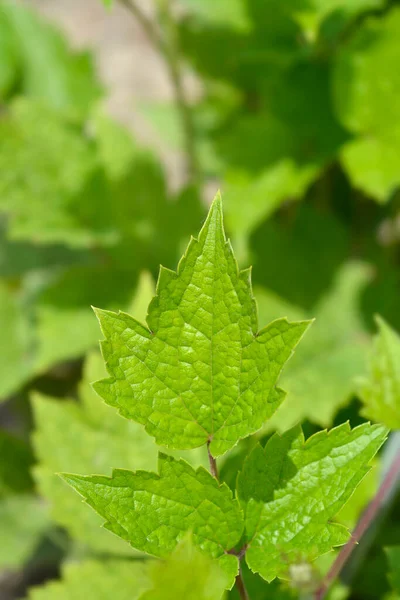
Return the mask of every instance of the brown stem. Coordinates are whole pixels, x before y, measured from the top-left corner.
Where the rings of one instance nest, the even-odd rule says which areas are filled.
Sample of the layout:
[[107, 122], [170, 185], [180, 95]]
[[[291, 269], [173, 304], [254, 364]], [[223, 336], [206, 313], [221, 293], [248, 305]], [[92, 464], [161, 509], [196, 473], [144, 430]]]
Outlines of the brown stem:
[[184, 137], [185, 148], [187, 160], [187, 168], [189, 176], [194, 183], [198, 183], [199, 179], [199, 168], [195, 143], [195, 129], [192, 117], [192, 112], [186, 94], [184, 86], [180, 60], [179, 46], [174, 21], [169, 9], [169, 2], [158, 0], [159, 6], [159, 13], [160, 19], [163, 23], [166, 35], [161, 36], [152, 20], [147, 17], [136, 4], [134, 0], [119, 0], [135, 17], [141, 25], [152, 44], [164, 59], [174, 91], [176, 104]]
[[398, 452], [393, 461], [377, 493], [364, 512], [355, 528], [349, 541], [342, 548], [321, 585], [315, 594], [315, 600], [323, 600], [333, 583], [339, 575], [342, 569], [350, 557], [356, 545], [369, 527], [376, 517], [389, 494], [397, 484], [400, 473], [400, 452]]
[[212, 455], [210, 451], [210, 441], [208, 441], [207, 444], [208, 457], [209, 459], [210, 471], [214, 478], [218, 480], [218, 472], [216, 460]]
[[249, 597], [244, 581], [242, 571], [240, 566], [239, 568], [239, 572], [237, 576], [236, 577], [235, 583], [240, 596], [241, 600], [250, 600]]

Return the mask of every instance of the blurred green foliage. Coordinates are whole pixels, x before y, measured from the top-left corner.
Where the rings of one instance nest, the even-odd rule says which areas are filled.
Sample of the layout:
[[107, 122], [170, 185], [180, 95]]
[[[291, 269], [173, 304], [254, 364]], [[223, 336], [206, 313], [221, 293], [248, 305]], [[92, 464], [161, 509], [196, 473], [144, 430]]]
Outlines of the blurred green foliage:
[[[252, 263], [260, 326], [280, 316], [318, 319], [281, 380], [289, 397], [262, 435], [269, 436], [273, 428], [282, 431], [302, 420], [310, 433], [348, 419], [355, 425], [371, 417], [396, 429], [400, 406], [398, 346], [400, 279], [400, 151], [400, 8], [395, 0], [180, 0], [172, 32], [161, 17], [158, 30], [171, 45], [174, 62], [193, 72], [202, 90], [187, 106], [192, 127], [187, 130], [180, 103], [148, 103], [141, 112], [170, 148], [186, 154], [190, 134], [198, 173], [172, 192], [157, 148], [146, 148], [101, 108], [105, 92], [89, 52], [73, 52], [63, 35], [21, 2], [0, 0], [0, 403], [0, 527], [2, 538], [0, 569], [24, 572], [33, 565], [58, 565], [59, 556], [78, 561], [64, 568], [64, 581], [29, 593], [31, 598], [76, 598], [80, 580], [98, 580], [98, 587], [78, 590], [89, 600], [128, 578], [138, 555], [100, 527], [101, 520], [64, 489], [55, 471], [106, 472], [115, 467], [155, 469], [156, 449], [137, 424], [124, 422], [89, 390], [89, 382], [99, 377], [98, 327], [90, 306], [127, 311], [143, 321], [160, 262], [173, 269], [191, 234], [197, 232], [206, 213], [209, 189], [222, 188], [227, 228], [242, 267]], [[351, 574], [350, 598], [383, 598], [395, 586], [400, 527], [398, 500], [362, 563], [370, 579]], [[298, 596], [293, 587], [266, 583], [248, 571], [244, 574], [252, 598], [287, 599]], [[341, 516], [346, 526], [352, 526], [379, 483], [376, 475], [350, 501]], [[245, 439], [221, 465], [222, 476], [231, 485], [252, 442]], [[376, 312], [384, 318], [374, 347], [371, 338]], [[117, 1], [102, 0], [108, 10], [116, 10]], [[190, 460], [199, 465], [205, 457], [195, 454]], [[163, 582], [162, 568], [153, 580]], [[156, 8], [169, 3], [153, 2]]]

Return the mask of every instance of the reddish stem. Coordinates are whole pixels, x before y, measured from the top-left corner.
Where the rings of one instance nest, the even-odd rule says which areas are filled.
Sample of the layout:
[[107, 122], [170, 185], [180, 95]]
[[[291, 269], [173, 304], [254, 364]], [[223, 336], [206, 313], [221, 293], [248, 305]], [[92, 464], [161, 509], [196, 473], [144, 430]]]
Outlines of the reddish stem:
[[212, 455], [210, 451], [210, 441], [208, 441], [207, 446], [208, 455], [210, 468], [210, 471], [214, 478], [218, 479], [218, 472], [216, 460]]
[[247, 592], [243, 578], [242, 572], [241, 568], [239, 568], [239, 572], [237, 576], [235, 581], [236, 587], [239, 593], [240, 599], [243, 600], [250, 600], [249, 597], [248, 592]]
[[333, 583], [339, 575], [342, 569], [350, 557], [355, 547], [378, 514], [388, 495], [397, 483], [400, 473], [400, 452], [398, 452], [393, 461], [377, 493], [362, 515], [348, 542], [342, 548], [321, 585], [315, 594], [315, 600], [323, 600]]

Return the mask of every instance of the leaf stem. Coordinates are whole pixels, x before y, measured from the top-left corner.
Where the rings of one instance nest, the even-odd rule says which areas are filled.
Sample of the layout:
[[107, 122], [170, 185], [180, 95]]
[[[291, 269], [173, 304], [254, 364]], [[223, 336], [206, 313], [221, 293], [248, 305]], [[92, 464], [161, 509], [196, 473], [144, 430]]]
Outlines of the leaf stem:
[[169, 0], [157, 0], [159, 17], [164, 30], [164, 35], [160, 34], [154, 22], [143, 13], [134, 0], [120, 0], [121, 4], [135, 17], [142, 27], [151, 43], [164, 59], [174, 92], [176, 104], [184, 137], [185, 149], [187, 164], [187, 171], [190, 179], [195, 183], [199, 182], [200, 177], [195, 140], [195, 129], [190, 105], [187, 98], [183, 80], [178, 39], [175, 23], [171, 13]]
[[342, 548], [321, 585], [316, 592], [314, 596], [315, 600], [323, 600], [333, 583], [339, 575], [344, 566], [350, 557], [355, 547], [376, 517], [387, 498], [397, 484], [400, 476], [400, 452], [397, 453], [375, 496], [362, 515], [348, 542]]
[[239, 572], [237, 576], [236, 577], [235, 583], [240, 596], [240, 600], [250, 600], [249, 597], [244, 581], [242, 571], [240, 565], [239, 567]]
[[208, 460], [209, 458], [210, 471], [214, 478], [218, 480], [218, 470], [216, 460], [212, 455], [210, 451], [210, 441], [208, 441], [207, 444]]

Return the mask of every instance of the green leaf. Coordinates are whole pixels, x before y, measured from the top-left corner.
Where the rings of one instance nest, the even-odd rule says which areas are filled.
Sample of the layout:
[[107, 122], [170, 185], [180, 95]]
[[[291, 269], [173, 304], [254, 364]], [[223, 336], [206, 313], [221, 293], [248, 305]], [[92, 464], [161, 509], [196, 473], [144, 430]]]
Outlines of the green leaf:
[[[395, 9], [381, 17], [368, 19], [356, 32], [353, 38], [342, 49], [337, 60], [334, 79], [334, 88], [337, 114], [343, 125], [358, 137], [343, 148], [342, 161], [354, 185], [381, 202], [385, 202], [400, 182], [400, 162], [398, 150], [400, 146], [400, 112], [397, 100], [400, 90], [400, 76], [396, 67], [400, 59], [400, 43], [398, 34], [400, 25], [400, 9]], [[378, 85], [375, 76], [379, 73]]]
[[40, 101], [50, 107], [68, 113], [71, 117], [81, 119], [86, 117], [92, 105], [100, 96], [100, 86], [95, 77], [91, 59], [87, 53], [71, 53], [64, 39], [53, 26], [47, 24], [25, 7], [14, 2], [2, 2], [2, 13], [7, 22], [9, 30], [15, 39], [15, 43], [18, 50], [18, 67], [20, 71], [21, 82], [20, 86], [24, 95]]
[[8, 20], [3, 10], [0, 13], [0, 98], [5, 98], [12, 89], [18, 76], [18, 47], [15, 37], [10, 29]]
[[[309, 334], [299, 347], [292, 360], [289, 371], [282, 376], [282, 383], [287, 392], [287, 399], [279, 408], [268, 424], [269, 428], [275, 428], [284, 431], [305, 419], [324, 427], [332, 425], [333, 419], [338, 409], [348, 401], [357, 388], [356, 379], [365, 368], [369, 337], [364, 328], [360, 303], [360, 297], [371, 277], [371, 269], [369, 265], [350, 261], [340, 269], [331, 288], [309, 313], [315, 315], [316, 320]], [[299, 310], [296, 318], [307, 318]], [[261, 307], [265, 301], [262, 295], [258, 299]], [[284, 303], [279, 314], [286, 315]], [[293, 317], [293, 312], [288, 314]]]
[[194, 544], [211, 557], [219, 559], [221, 566], [233, 581], [238, 569], [238, 562], [235, 556], [226, 553], [239, 542], [243, 529], [243, 518], [237, 501], [232, 498], [232, 493], [225, 484], [220, 485], [209, 472], [202, 467], [195, 470], [186, 462], [160, 453], [159, 460], [159, 475], [145, 471], [114, 470], [112, 477], [63, 474], [63, 479], [85, 498], [86, 502], [91, 506], [106, 520], [105, 527], [128, 542], [136, 549], [160, 557], [165, 557], [174, 550], [177, 544], [185, 534], [192, 532]]
[[246, 30], [250, 25], [246, 11], [245, 3], [241, 0], [219, 0], [218, 4], [211, 0], [180, 0], [180, 3], [185, 10], [194, 15], [203, 19], [207, 22], [217, 25], [229, 26], [234, 28]]
[[180, 542], [169, 558], [164, 561], [155, 561], [151, 567], [151, 572], [152, 587], [140, 597], [140, 600], [175, 600], [179, 598], [187, 600], [221, 600], [224, 594], [225, 589], [231, 585], [227, 576], [217, 563], [196, 549], [189, 537]]
[[214, 456], [221, 455], [235, 445], [238, 440], [258, 430], [277, 408], [285, 395], [275, 386], [281, 370], [309, 325], [307, 321], [290, 323], [285, 319], [277, 320], [258, 332], [255, 302], [252, 296], [249, 270], [239, 271], [230, 244], [226, 241], [223, 228], [221, 199], [216, 197], [197, 241], [193, 238], [176, 272], [161, 268], [157, 289], [157, 295], [150, 305], [146, 328], [127, 314], [96, 310], [106, 340], [101, 345], [110, 377], [95, 384], [95, 389], [107, 403], [118, 408], [122, 415], [144, 424], [147, 432], [155, 437], [157, 443], [173, 448], [196, 448], [208, 442]]
[[25, 313], [23, 304], [21, 294], [16, 291], [11, 290], [4, 282], [0, 282], [0, 328], [2, 332], [0, 354], [1, 352], [0, 371], [0, 399], [3, 400], [18, 387], [25, 383], [32, 373], [33, 365], [33, 357], [32, 338], [29, 321]]
[[382, 8], [385, 4], [385, 0], [312, 0], [303, 7], [299, 7], [294, 16], [303, 27], [308, 37], [315, 38], [324, 20], [331, 16], [340, 16], [343, 25], [361, 13]]
[[275, 434], [263, 449], [259, 444], [247, 458], [238, 480], [238, 493], [241, 505], [245, 511], [245, 536], [247, 544], [246, 559], [249, 567], [268, 581], [285, 574], [287, 562], [296, 563], [300, 559], [310, 561], [347, 541], [348, 533], [344, 527], [331, 522], [368, 471], [368, 464], [386, 438], [387, 430], [383, 426], [364, 424], [351, 430], [347, 422], [331, 431], [321, 431], [305, 441], [300, 427], [296, 427], [281, 436]]
[[368, 377], [362, 380], [359, 387], [359, 394], [364, 404], [363, 414], [368, 418], [385, 424], [392, 429], [400, 429], [400, 336], [382, 318], [378, 317], [377, 322], [379, 331], [375, 338]]
[[13, 103], [6, 118], [0, 122], [0, 169], [4, 174], [0, 183], [0, 212], [4, 212], [10, 217], [10, 234], [15, 238], [44, 243], [64, 242], [72, 246], [87, 246], [95, 243], [112, 241], [116, 235], [110, 220], [110, 204], [104, 175], [91, 145], [74, 124], [57, 113], [24, 98]]
[[33, 486], [33, 482], [30, 473], [30, 469], [33, 462], [33, 456], [29, 449], [28, 445], [21, 440], [4, 431], [0, 431], [0, 502], [2, 497], [12, 494], [16, 494], [29, 492]]
[[400, 597], [400, 546], [395, 546], [386, 548], [386, 552], [388, 556], [390, 567], [390, 579], [394, 590]]
[[257, 225], [276, 211], [283, 202], [289, 199], [297, 199], [301, 197], [310, 183], [317, 176], [318, 168], [313, 165], [299, 166], [291, 158], [285, 158], [273, 165], [260, 175], [255, 177], [245, 172], [238, 171], [228, 172], [225, 178], [225, 187], [224, 202], [228, 229], [235, 236], [248, 236]]
[[41, 537], [49, 523], [47, 514], [43, 503], [38, 499], [31, 495], [13, 495], [1, 499], [0, 504], [0, 527], [1, 533], [0, 556], [0, 568], [5, 569], [17, 569], [27, 561], [33, 553]]
[[27, 600], [98, 600], [102, 599], [125, 600], [138, 600], [142, 593], [149, 585], [147, 570], [143, 563], [126, 560], [101, 560], [103, 561], [89, 560], [79, 564], [67, 563], [63, 568], [61, 581], [52, 581], [40, 587], [30, 589]]
[[108, 472], [114, 466], [154, 469], [157, 463], [157, 449], [153, 441], [143, 431], [139, 425], [122, 419], [110, 408], [101, 402], [90, 386], [90, 382], [102, 375], [104, 371], [103, 361], [98, 354], [92, 354], [86, 363], [84, 378], [80, 386], [81, 405], [71, 400], [63, 402], [37, 395], [33, 399], [33, 405], [35, 421], [35, 432], [33, 438], [38, 464], [35, 469], [35, 477], [42, 495], [50, 502], [53, 520], [67, 528], [73, 538], [81, 541], [93, 550], [110, 554], [131, 554], [130, 547], [101, 528], [102, 520], [93, 512], [89, 511], [75, 495], [65, 493], [65, 486], [55, 473], [62, 471], [74, 471], [78, 473], [99, 472]]

